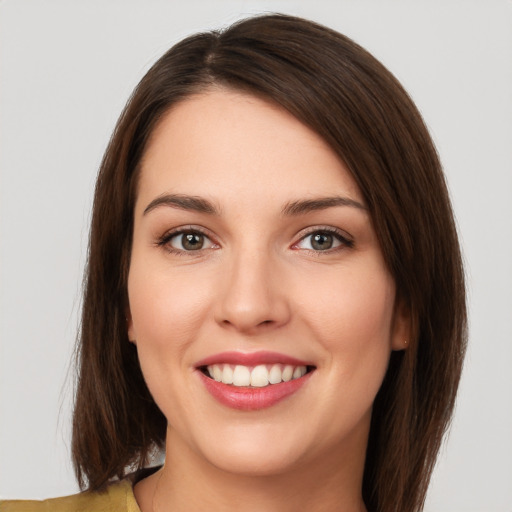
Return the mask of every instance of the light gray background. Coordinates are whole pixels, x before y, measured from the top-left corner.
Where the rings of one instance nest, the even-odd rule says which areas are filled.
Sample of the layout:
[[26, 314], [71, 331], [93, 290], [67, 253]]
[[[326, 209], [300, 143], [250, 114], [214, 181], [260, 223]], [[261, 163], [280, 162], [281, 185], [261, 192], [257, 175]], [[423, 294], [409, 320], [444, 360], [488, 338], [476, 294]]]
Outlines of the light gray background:
[[0, 5], [0, 497], [48, 497], [77, 491], [69, 459], [70, 405], [73, 380], [70, 365], [80, 306], [80, 284], [85, 255], [92, 192], [97, 168], [118, 114], [141, 75], [170, 45], [192, 32], [224, 26], [243, 16], [264, 11], [278, 11], [304, 16], [328, 25], [354, 38], [387, 65], [407, 87], [426, 119], [443, 160], [457, 216], [467, 264], [471, 319], [470, 346], [452, 431], [435, 471], [426, 509], [430, 512], [510, 512], [512, 508], [512, 111], [512, 2], [508, 0], [471, 0], [211, 1], [134, 1], [3, 0]]

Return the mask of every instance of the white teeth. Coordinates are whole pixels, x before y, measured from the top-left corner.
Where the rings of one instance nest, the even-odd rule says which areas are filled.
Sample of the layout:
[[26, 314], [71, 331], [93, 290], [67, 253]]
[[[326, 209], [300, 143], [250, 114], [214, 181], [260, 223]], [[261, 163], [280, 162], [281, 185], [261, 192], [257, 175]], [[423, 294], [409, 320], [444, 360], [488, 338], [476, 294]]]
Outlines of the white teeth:
[[222, 373], [222, 377], [221, 381], [226, 384], [232, 384], [233, 382], [233, 369], [228, 365], [224, 365]]
[[268, 382], [271, 384], [277, 384], [281, 382], [282, 380], [282, 371], [280, 366], [276, 364], [275, 363], [270, 370], [268, 378]]
[[251, 381], [251, 374], [249, 368], [241, 365], [236, 365], [233, 374], [233, 385], [238, 387], [245, 386], [249, 386]]
[[264, 365], [260, 365], [252, 369], [251, 375], [251, 386], [256, 387], [263, 387], [269, 385], [269, 373], [267, 369]]
[[303, 366], [299, 366], [295, 368], [293, 372], [293, 379], [296, 379], [302, 377], [306, 372], [306, 368]]
[[294, 371], [294, 367], [289, 365], [286, 365], [283, 370], [282, 375], [282, 380], [285, 382], [287, 382], [291, 380], [293, 376]]
[[222, 381], [223, 371], [219, 365], [213, 365], [212, 371], [213, 375], [211, 375], [217, 382], [221, 382]]
[[227, 364], [215, 364], [207, 367], [210, 377], [217, 381], [226, 384], [231, 384], [238, 387], [265, 387], [269, 385], [277, 384], [299, 378], [305, 375], [308, 372], [306, 366], [297, 366], [276, 364], [272, 365], [259, 365], [253, 368], [241, 365], [234, 366]]

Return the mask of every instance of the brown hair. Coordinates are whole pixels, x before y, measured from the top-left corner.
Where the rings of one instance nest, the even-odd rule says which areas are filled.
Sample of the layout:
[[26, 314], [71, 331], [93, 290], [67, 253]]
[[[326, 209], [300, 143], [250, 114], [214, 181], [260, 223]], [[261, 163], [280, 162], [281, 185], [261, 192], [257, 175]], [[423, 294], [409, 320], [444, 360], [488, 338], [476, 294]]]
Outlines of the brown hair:
[[352, 173], [367, 203], [385, 260], [396, 282], [398, 296], [410, 311], [414, 331], [407, 350], [391, 354], [388, 371], [374, 404], [363, 484], [363, 496], [369, 511], [420, 511], [441, 440], [451, 418], [466, 342], [466, 318], [464, 277], [455, 224], [439, 159], [420, 114], [397, 80], [371, 55], [348, 38], [332, 30], [302, 19], [281, 15], [267, 15], [243, 20], [224, 31], [194, 35], [177, 44], [156, 62], [137, 87], [120, 118], [101, 165], [95, 193], [79, 350], [79, 371], [73, 427], [73, 457], [79, 483], [94, 489], [131, 468], [144, 467], [153, 448], [164, 446], [166, 420], [149, 393], [141, 373], [134, 344], [128, 342], [126, 317], [127, 299], [126, 287], [130, 256], [138, 165], [154, 126], [171, 105], [214, 84], [254, 94], [281, 105], [325, 139]]

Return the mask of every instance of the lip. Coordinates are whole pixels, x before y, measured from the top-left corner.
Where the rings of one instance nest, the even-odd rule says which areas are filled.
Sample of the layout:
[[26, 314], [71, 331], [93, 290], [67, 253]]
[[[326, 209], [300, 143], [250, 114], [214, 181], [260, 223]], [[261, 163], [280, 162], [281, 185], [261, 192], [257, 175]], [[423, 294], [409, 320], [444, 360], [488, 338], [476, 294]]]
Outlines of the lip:
[[286, 364], [296, 366], [315, 366], [310, 362], [298, 359], [284, 354], [267, 351], [261, 351], [248, 353], [233, 351], [229, 351], [216, 354], [199, 361], [195, 364], [196, 368], [217, 364], [228, 364], [248, 366], [256, 366], [262, 364]]
[[230, 408], [242, 411], [253, 411], [268, 408], [274, 405], [296, 393], [300, 388], [308, 382], [313, 372], [310, 372], [299, 378], [289, 381], [260, 388], [246, 387], [238, 387], [218, 382], [206, 376], [198, 369], [198, 373], [207, 391], [220, 403]]
[[310, 362], [302, 360], [280, 353], [264, 351], [249, 353], [231, 351], [215, 354], [197, 362], [196, 367], [197, 372], [203, 384], [212, 397], [222, 404], [233, 409], [243, 411], [254, 411], [268, 408], [278, 403], [299, 391], [309, 380], [313, 372], [311, 371], [299, 378], [277, 384], [269, 385], [265, 387], [239, 387], [218, 382], [204, 374], [202, 369], [207, 366], [217, 364], [224, 364], [241, 365], [253, 367], [262, 364], [279, 364], [298, 366], [315, 367]]

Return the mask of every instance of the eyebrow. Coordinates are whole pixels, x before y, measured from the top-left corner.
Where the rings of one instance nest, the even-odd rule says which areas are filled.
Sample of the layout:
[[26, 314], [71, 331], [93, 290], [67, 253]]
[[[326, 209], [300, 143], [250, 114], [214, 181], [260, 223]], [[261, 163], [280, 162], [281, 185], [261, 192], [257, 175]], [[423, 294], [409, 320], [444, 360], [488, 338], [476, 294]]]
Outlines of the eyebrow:
[[166, 206], [188, 211], [194, 211], [214, 215], [219, 215], [219, 211], [214, 204], [205, 199], [198, 197], [179, 194], [167, 194], [158, 197], [151, 201], [142, 214], [145, 215], [160, 206]]
[[338, 196], [328, 197], [294, 201], [286, 204], [282, 211], [282, 214], [288, 216], [301, 215], [313, 211], [322, 210], [333, 207], [342, 206], [346, 206], [356, 208], [367, 212], [367, 207], [355, 200], [346, 197]]
[[[204, 198], [179, 194], [166, 194], [156, 198], [150, 202], [143, 212], [144, 215], [161, 206], [166, 206], [188, 211], [193, 211], [213, 215], [219, 215], [219, 211], [214, 204]], [[304, 214], [313, 211], [322, 210], [334, 207], [345, 206], [356, 208], [366, 211], [367, 209], [364, 205], [357, 201], [346, 197], [338, 196], [328, 197], [304, 200], [299, 200], [287, 203], [282, 210], [282, 214], [286, 216], [294, 216]]]

